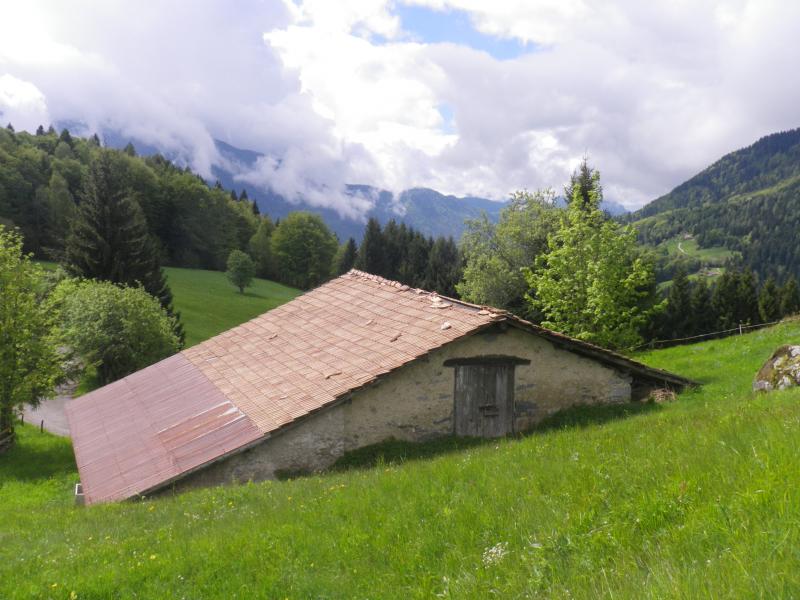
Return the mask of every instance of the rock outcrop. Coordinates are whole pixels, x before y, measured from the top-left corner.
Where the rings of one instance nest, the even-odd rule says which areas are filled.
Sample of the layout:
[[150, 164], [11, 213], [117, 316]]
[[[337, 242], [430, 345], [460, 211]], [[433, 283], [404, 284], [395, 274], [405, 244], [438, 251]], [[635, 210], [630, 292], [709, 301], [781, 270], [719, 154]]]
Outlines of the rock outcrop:
[[762, 391], [781, 390], [800, 385], [800, 345], [786, 345], [777, 349], [761, 368], [757, 374], [753, 386], [753, 391]]

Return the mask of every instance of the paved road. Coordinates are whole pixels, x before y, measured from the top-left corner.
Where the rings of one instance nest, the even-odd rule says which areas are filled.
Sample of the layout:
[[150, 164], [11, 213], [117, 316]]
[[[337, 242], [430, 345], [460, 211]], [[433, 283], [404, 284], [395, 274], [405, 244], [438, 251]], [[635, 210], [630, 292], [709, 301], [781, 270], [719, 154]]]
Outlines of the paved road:
[[44, 401], [35, 409], [25, 405], [24, 412], [24, 418], [25, 422], [33, 425], [38, 426], [44, 421], [44, 429], [57, 435], [65, 436], [69, 436], [69, 427], [65, 412], [66, 403], [70, 401], [74, 392], [75, 387], [73, 384], [62, 386], [58, 389], [58, 394], [55, 398]]

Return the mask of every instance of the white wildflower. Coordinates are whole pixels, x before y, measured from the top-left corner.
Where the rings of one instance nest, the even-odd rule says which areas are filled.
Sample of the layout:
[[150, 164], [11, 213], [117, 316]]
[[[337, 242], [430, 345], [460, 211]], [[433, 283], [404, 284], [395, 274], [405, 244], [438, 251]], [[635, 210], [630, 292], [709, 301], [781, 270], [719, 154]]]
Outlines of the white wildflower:
[[487, 567], [498, 564], [508, 553], [507, 546], [508, 546], [507, 542], [502, 542], [484, 550], [482, 557], [483, 564]]

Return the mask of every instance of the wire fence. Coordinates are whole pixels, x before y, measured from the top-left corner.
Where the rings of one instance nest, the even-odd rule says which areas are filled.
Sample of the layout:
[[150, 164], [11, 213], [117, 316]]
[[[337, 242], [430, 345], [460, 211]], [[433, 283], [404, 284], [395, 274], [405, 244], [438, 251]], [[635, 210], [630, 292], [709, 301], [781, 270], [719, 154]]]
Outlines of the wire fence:
[[677, 345], [684, 343], [698, 341], [702, 339], [715, 338], [722, 338], [737, 334], [741, 335], [747, 331], [758, 329], [775, 325], [780, 323], [796, 321], [800, 320], [800, 315], [775, 321], [753, 325], [746, 325], [741, 323], [736, 327], [728, 329], [686, 337], [663, 340], [652, 340], [630, 348], [626, 351], [631, 352], [645, 348], [654, 349]]

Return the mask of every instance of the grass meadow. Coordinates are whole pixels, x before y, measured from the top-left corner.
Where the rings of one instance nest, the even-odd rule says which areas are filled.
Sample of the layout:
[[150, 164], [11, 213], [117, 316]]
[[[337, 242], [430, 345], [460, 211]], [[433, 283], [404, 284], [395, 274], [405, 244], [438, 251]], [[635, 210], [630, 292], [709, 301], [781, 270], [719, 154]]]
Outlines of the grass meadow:
[[797, 321], [737, 337], [641, 354], [641, 360], [701, 381], [704, 387], [681, 394], [676, 402], [569, 411], [525, 436], [488, 442], [450, 440], [419, 446], [390, 442], [347, 457], [333, 472], [291, 480], [193, 491], [179, 496], [84, 508], [72, 506], [72, 484], [78, 479], [67, 441], [23, 427], [18, 447], [0, 460], [0, 597], [5, 598], [622, 598], [788, 598], [800, 596], [800, 390], [754, 395], [750, 390], [753, 375], [776, 346], [800, 339]]
[[262, 279], [254, 279], [252, 285], [242, 295], [228, 280], [224, 272], [177, 268], [165, 268], [169, 286], [173, 294], [175, 308], [180, 314], [186, 333], [186, 347], [191, 346], [261, 314], [294, 298], [300, 291], [274, 282]]
[[663, 246], [667, 251], [670, 256], [685, 256], [698, 259], [704, 264], [714, 266], [719, 266], [723, 265], [726, 259], [734, 257], [737, 253], [733, 252], [722, 246], [718, 246], [707, 248], [700, 248], [696, 240], [692, 239], [684, 240], [681, 235], [663, 243]]

